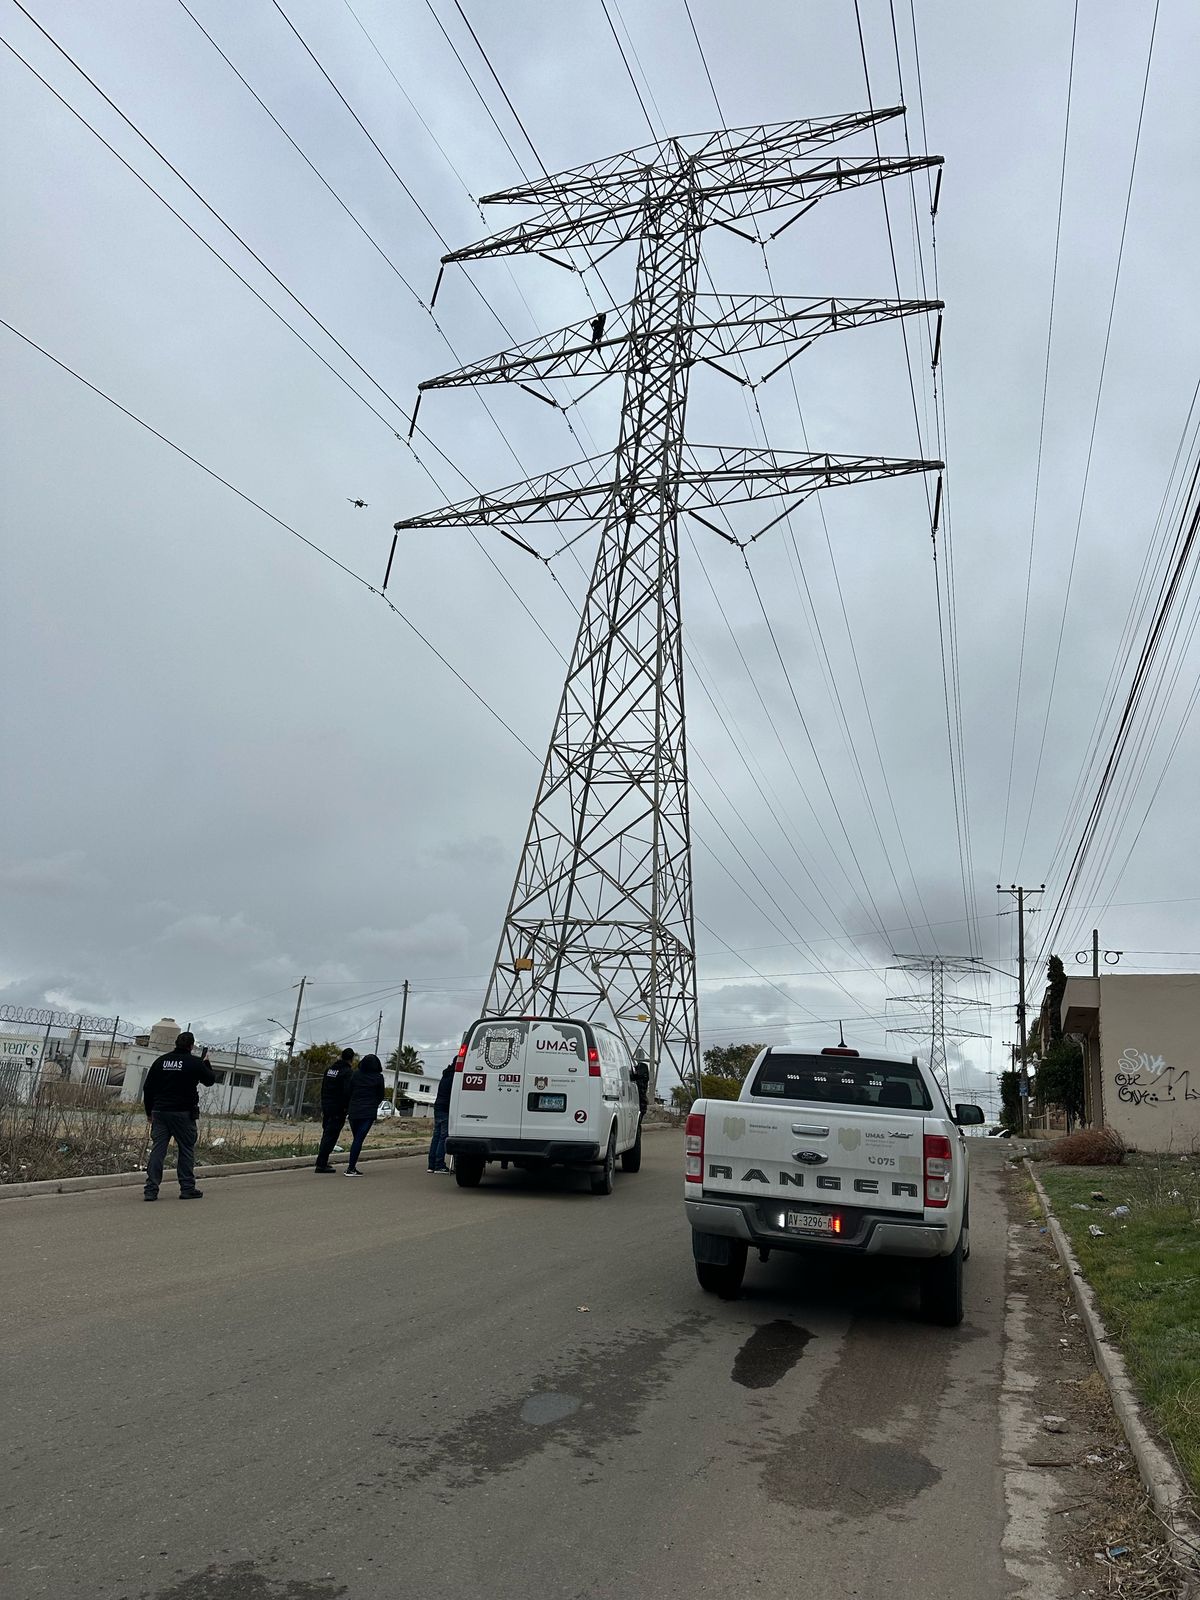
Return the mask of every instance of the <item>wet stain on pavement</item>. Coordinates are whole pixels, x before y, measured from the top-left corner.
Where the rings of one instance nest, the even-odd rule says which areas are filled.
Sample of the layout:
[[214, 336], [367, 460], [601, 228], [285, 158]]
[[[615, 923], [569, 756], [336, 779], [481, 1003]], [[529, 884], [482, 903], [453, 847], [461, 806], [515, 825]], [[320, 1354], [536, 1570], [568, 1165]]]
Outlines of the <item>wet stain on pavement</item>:
[[520, 1418], [522, 1422], [543, 1426], [563, 1420], [579, 1409], [580, 1401], [578, 1397], [551, 1391], [530, 1395], [521, 1407]]
[[836, 1453], [823, 1448], [806, 1433], [788, 1437], [771, 1453], [764, 1466], [763, 1485], [772, 1500], [799, 1510], [823, 1510], [854, 1518], [903, 1506], [939, 1480], [942, 1474], [924, 1455], [902, 1443], [870, 1443], [849, 1432], [841, 1437]]
[[[340, 1600], [349, 1593], [345, 1585], [329, 1582], [314, 1582], [298, 1579], [274, 1579], [263, 1573], [254, 1561], [241, 1561], [228, 1565], [213, 1565], [156, 1593], [153, 1600]], [[150, 1600], [144, 1590], [142, 1600]]]
[[[831, 1516], [835, 1522], [860, 1520], [877, 1514], [898, 1514], [941, 1479], [941, 1470], [923, 1452], [929, 1424], [945, 1393], [947, 1368], [953, 1345], [933, 1338], [924, 1325], [866, 1317], [857, 1319], [846, 1335], [839, 1360], [827, 1376], [807, 1413], [806, 1426], [794, 1432], [767, 1429], [746, 1457], [760, 1467], [763, 1496], [798, 1513], [816, 1512]], [[905, 1374], [904, 1385], [878, 1383], [878, 1374], [889, 1366]]]
[[756, 1328], [737, 1353], [731, 1374], [733, 1381], [749, 1389], [770, 1388], [787, 1374], [799, 1359], [813, 1336], [809, 1331], [786, 1319], [778, 1319]]
[[626, 1328], [616, 1337], [575, 1350], [544, 1378], [545, 1388], [483, 1408], [440, 1429], [423, 1434], [379, 1430], [375, 1438], [394, 1447], [397, 1465], [381, 1474], [377, 1482], [393, 1487], [429, 1482], [433, 1492], [448, 1501], [456, 1490], [483, 1483], [496, 1473], [514, 1468], [552, 1446], [565, 1447], [578, 1462], [596, 1462], [605, 1446], [639, 1432], [644, 1408], [675, 1374], [683, 1345], [700, 1337], [710, 1324], [700, 1315], [685, 1318], [655, 1333]]

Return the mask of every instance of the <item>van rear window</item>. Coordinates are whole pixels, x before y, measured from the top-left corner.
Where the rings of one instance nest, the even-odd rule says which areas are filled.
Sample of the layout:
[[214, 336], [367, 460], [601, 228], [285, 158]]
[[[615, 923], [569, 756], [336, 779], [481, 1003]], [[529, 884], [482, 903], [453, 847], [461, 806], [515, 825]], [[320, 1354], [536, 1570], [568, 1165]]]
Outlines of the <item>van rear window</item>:
[[932, 1110], [932, 1102], [916, 1066], [911, 1063], [771, 1051], [762, 1064], [750, 1089], [753, 1097], [821, 1102], [870, 1110]]

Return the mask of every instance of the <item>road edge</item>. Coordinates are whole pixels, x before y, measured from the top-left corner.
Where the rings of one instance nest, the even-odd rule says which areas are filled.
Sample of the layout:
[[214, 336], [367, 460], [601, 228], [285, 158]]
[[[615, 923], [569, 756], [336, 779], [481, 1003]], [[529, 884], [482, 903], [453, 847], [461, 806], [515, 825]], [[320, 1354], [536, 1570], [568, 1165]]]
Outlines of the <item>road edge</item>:
[[[145, 1184], [145, 1170], [131, 1172], [95, 1175], [0, 1185], [0, 1202], [42, 1196], [70, 1194], [108, 1188]], [[195, 1168], [196, 1176], [207, 1180], [226, 1176], [245, 1175], [314, 1167], [316, 1158], [315, 1153], [311, 1156], [267, 1159], [261, 1161], [199, 1165]], [[362, 1161], [402, 1158], [427, 1154], [427, 1146], [422, 1140], [415, 1149], [397, 1147], [373, 1151], [364, 1149], [359, 1156]]]
[[[86, 1192], [101, 1189], [145, 1184], [144, 1169], [125, 1173], [102, 1174], [0, 1185], [0, 1203], [9, 1200]], [[219, 1177], [311, 1168], [315, 1165], [315, 1153], [311, 1156], [276, 1158], [254, 1162], [224, 1163], [196, 1166], [196, 1176], [207, 1180]], [[410, 1146], [361, 1151], [360, 1160], [367, 1161], [405, 1158], [428, 1154], [428, 1144], [424, 1139], [410, 1142]], [[662, 1125], [655, 1125], [643, 1130], [648, 1133], [676, 1131]]]
[[1055, 1215], [1050, 1200], [1028, 1157], [1022, 1159], [1031, 1179], [1045, 1215], [1050, 1235], [1068, 1278], [1085, 1327], [1096, 1365], [1105, 1381], [1117, 1417], [1137, 1463], [1139, 1474], [1165, 1528], [1172, 1553], [1181, 1566], [1194, 1576], [1200, 1574], [1200, 1527], [1191, 1511], [1192, 1494], [1176, 1466], [1149, 1429], [1122, 1354], [1110, 1338], [1099, 1311], [1093, 1289], [1086, 1280], [1067, 1235]]

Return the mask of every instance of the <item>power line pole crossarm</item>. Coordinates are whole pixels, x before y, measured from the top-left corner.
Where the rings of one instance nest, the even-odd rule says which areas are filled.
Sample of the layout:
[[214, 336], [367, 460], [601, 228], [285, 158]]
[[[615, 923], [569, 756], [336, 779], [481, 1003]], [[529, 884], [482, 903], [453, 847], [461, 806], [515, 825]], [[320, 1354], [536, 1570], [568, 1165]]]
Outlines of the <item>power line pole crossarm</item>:
[[446, 264], [534, 252], [575, 268], [569, 253], [637, 243], [633, 298], [588, 319], [424, 383], [424, 390], [513, 380], [547, 400], [531, 383], [621, 375], [624, 385], [617, 450], [501, 490], [399, 521], [396, 530], [491, 526], [538, 559], [554, 559], [527, 542], [522, 530], [547, 522], [561, 546], [563, 522], [597, 526], [598, 549], [483, 1007], [484, 1015], [612, 1016], [631, 1046], [649, 1044], [651, 1074], [669, 1061], [682, 1084], [698, 1085], [699, 1055], [678, 527], [681, 512], [703, 523], [729, 506], [781, 500], [755, 538], [810, 494], [825, 487], [941, 469], [941, 462], [689, 445], [684, 430], [690, 374], [697, 362], [719, 363], [770, 346], [803, 347], [828, 333], [933, 309], [930, 302], [698, 294], [702, 234], [714, 224], [745, 234], [746, 220], [786, 206], [796, 219], [824, 196], [940, 164], [940, 157], [830, 156], [828, 146], [902, 112], [894, 109], [673, 138], [485, 197], [485, 203], [539, 206], [541, 213], [441, 259]]

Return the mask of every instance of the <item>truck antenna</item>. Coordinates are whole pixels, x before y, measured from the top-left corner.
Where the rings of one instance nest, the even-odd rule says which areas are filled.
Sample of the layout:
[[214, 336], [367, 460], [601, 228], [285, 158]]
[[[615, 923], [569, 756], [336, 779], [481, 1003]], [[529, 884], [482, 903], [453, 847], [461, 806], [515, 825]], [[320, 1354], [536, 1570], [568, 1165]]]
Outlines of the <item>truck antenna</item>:
[[839, 1048], [846, 1048], [844, 1036], [844, 1030], [842, 1022], [839, 1019]]

